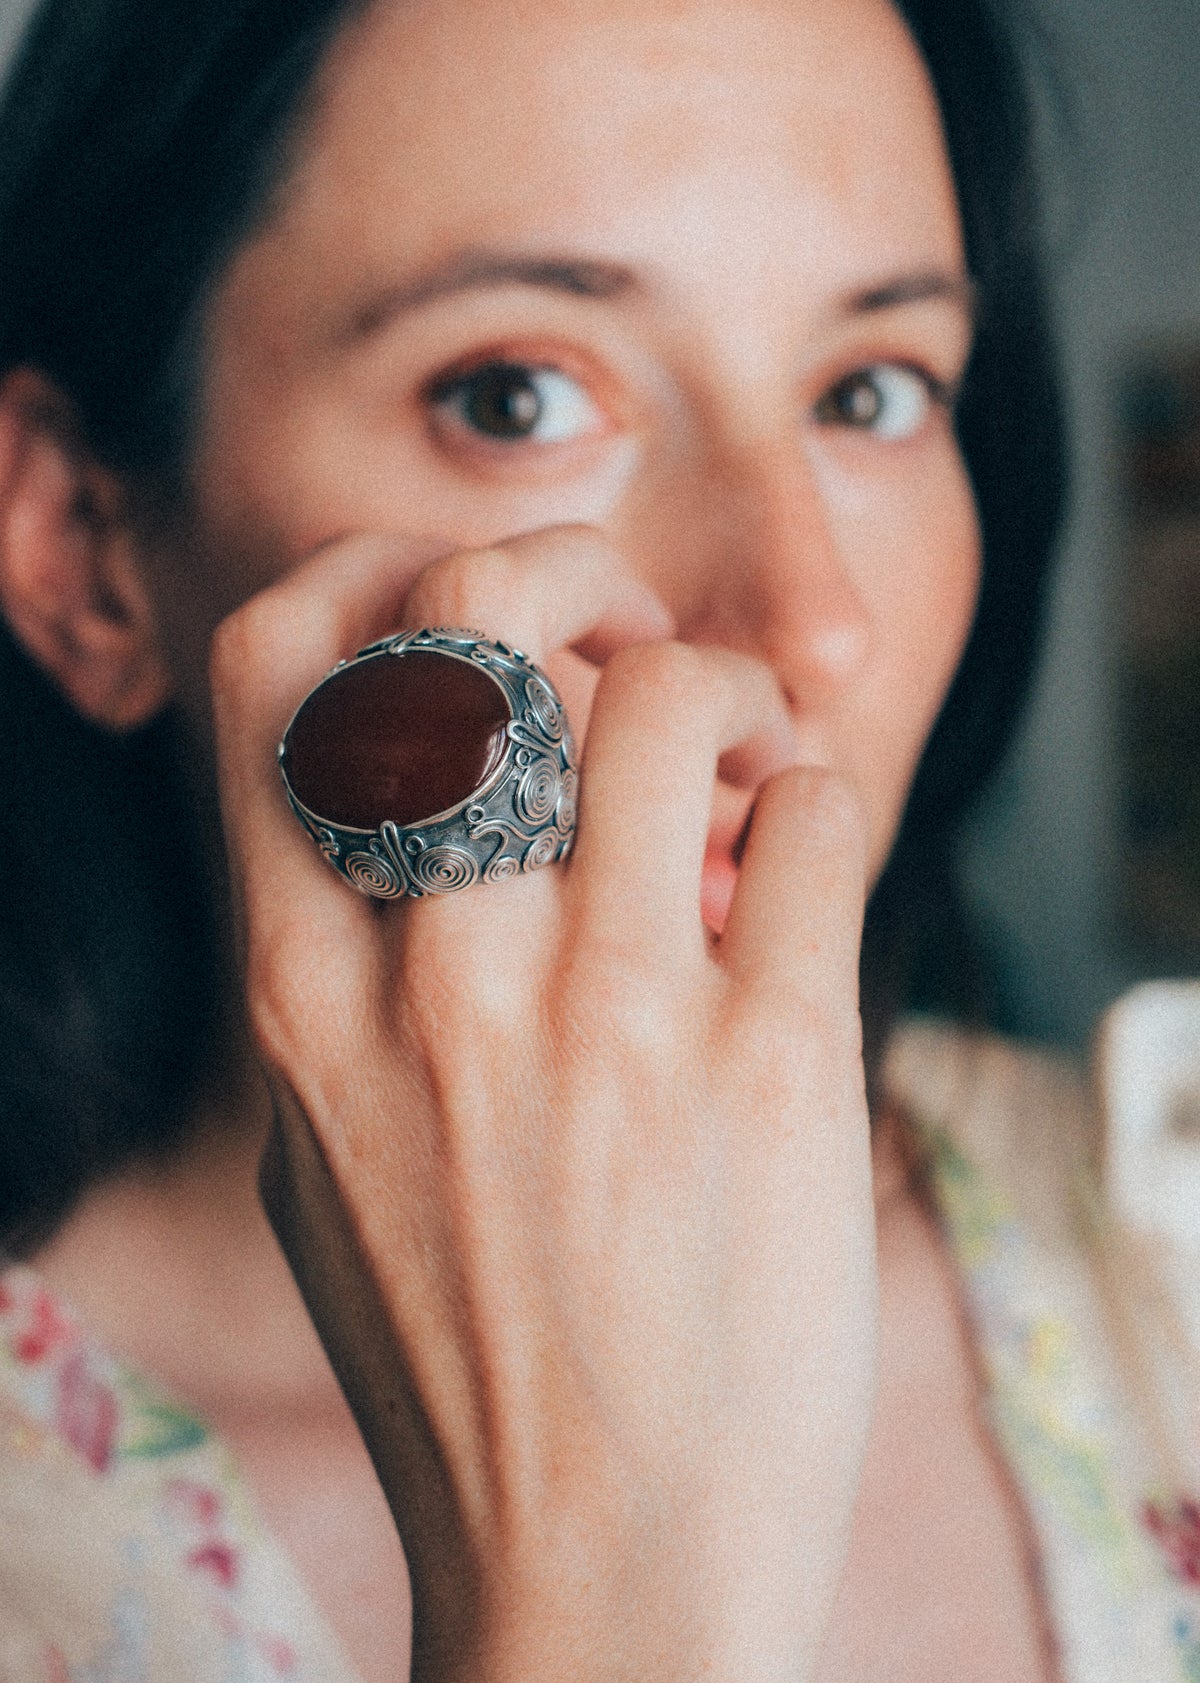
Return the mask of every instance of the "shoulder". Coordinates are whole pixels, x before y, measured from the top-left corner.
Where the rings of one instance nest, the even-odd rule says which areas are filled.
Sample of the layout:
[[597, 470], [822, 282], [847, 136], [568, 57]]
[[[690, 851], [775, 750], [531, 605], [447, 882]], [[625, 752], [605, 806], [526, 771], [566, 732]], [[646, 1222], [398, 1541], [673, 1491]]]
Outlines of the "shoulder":
[[910, 1019], [901, 1027], [890, 1045], [884, 1081], [890, 1100], [910, 1120], [931, 1152], [935, 1174], [946, 1175], [951, 1159], [1010, 1206], [1031, 1239], [1046, 1247], [1075, 1249], [1088, 1238], [1099, 1195], [1102, 1132], [1089, 1074], [1083, 1061], [1070, 1054], [931, 1019]]
[[1150, 1441], [1140, 1415], [1142, 1352], [1131, 1347], [1126, 1330], [1150, 1277], [1131, 1266], [1126, 1236], [1109, 1211], [1103, 1191], [1101, 1112], [1083, 1064], [1068, 1055], [936, 1022], [908, 1023], [892, 1048], [888, 1071], [891, 1097], [915, 1133], [932, 1205], [956, 1271], [996, 1406], [1047, 1422], [1104, 1421], [1105, 1454], [1130, 1468], [1139, 1486], [1155, 1477]]
[[[923, 1145], [930, 1195], [958, 1280], [980, 1373], [983, 1403], [999, 1453], [1022, 1497], [1036, 1538], [1039, 1566], [1070, 1675], [1106, 1683], [1200, 1675], [1200, 1550], [1192, 1543], [1196, 1465], [1173, 1450], [1171, 1424], [1163, 1405], [1170, 1389], [1161, 1347], [1144, 1336], [1159, 1284], [1144, 1252], [1134, 1248], [1103, 1199], [1101, 1112], [1087, 1068], [1073, 1057], [929, 1021], [915, 1021], [897, 1033], [886, 1068], [887, 1090]], [[1184, 1388], [1194, 1408], [1196, 1368], [1189, 1366]]]

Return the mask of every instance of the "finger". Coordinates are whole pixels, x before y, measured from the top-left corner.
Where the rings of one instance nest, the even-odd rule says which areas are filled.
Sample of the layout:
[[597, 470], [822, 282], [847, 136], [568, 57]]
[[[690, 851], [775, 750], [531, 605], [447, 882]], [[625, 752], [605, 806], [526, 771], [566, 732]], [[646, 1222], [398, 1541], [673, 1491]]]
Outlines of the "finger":
[[806, 1006], [856, 1004], [861, 933], [866, 889], [866, 826], [862, 809], [852, 786], [829, 772], [797, 765], [773, 777], [758, 794], [730, 909], [718, 949], [722, 966], [775, 1011], [790, 1017]]
[[[560, 526], [518, 536], [494, 547], [447, 556], [430, 565], [412, 587], [404, 605], [405, 626], [445, 626], [476, 629], [555, 669], [556, 679], [565, 675], [564, 648], [598, 663], [623, 646], [670, 636], [673, 623], [660, 599], [628, 568], [621, 555], [593, 527]], [[546, 951], [557, 916], [558, 872], [538, 872], [489, 887], [486, 893], [430, 897], [408, 908], [401, 945], [409, 963], [419, 970], [437, 962], [437, 954], [472, 952], [484, 959], [491, 988], [502, 992], [504, 975], [528, 973], [533, 952]], [[579, 673], [574, 693], [591, 689], [594, 672]]]
[[474, 626], [543, 657], [546, 650], [581, 638], [593, 654], [631, 639], [664, 635], [671, 623], [661, 603], [595, 532], [587, 528], [562, 528], [526, 535], [486, 551], [430, 557], [425, 545], [424, 569], [413, 586], [414, 545], [394, 538], [368, 537], [331, 544], [243, 606], [224, 623], [213, 642], [212, 683], [224, 812], [246, 917], [270, 918], [277, 930], [290, 911], [277, 886], [285, 872], [323, 903], [340, 926], [362, 918], [368, 910], [348, 897], [288, 812], [280, 790], [273, 752], [297, 704], [337, 660], [385, 631], [434, 623]]
[[760, 778], [795, 760], [796, 746], [788, 711], [777, 682], [765, 664], [725, 649], [664, 642], [623, 650], [606, 665], [593, 702], [581, 776], [578, 837], [572, 865], [572, 895], [592, 936], [654, 960], [661, 951], [701, 950], [700, 885], [719, 759], [738, 745], [751, 746]]
[[332, 667], [399, 614], [404, 591], [421, 560], [400, 540], [366, 536], [327, 546], [241, 606], [218, 627], [211, 652], [210, 676], [221, 801], [236, 892], [244, 917], [254, 919], [266, 945], [284, 937], [303, 905], [311, 944], [321, 942], [320, 910], [332, 920], [325, 946], [336, 949], [373, 911], [365, 901], [345, 890], [291, 815], [284, 798], [276, 761], [276, 747], [298, 702]]
[[659, 597], [630, 570], [621, 556], [596, 529], [584, 526], [559, 526], [525, 534], [493, 547], [445, 556], [423, 570], [403, 604], [405, 628], [438, 626], [481, 631], [486, 638], [506, 642], [539, 662], [569, 644], [593, 661], [604, 662], [618, 647], [672, 636], [673, 620]]
[[671, 626], [665, 608], [596, 533], [586, 528], [561, 528], [527, 535], [492, 549], [439, 557], [427, 563], [414, 586], [412, 551], [391, 538], [369, 537], [342, 542], [318, 553], [228, 617], [214, 640], [212, 683], [219, 744], [229, 747], [231, 809], [234, 818], [277, 783], [260, 750], [273, 750], [298, 703], [338, 659], [385, 631], [435, 623], [464, 625], [521, 646], [537, 658], [568, 641], [584, 638], [604, 644], [665, 635]]

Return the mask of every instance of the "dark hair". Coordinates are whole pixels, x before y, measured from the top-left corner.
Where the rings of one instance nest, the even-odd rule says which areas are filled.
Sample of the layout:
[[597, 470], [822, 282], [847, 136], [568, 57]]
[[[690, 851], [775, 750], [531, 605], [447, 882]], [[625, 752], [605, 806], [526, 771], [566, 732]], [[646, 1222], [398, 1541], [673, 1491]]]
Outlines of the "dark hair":
[[[318, 66], [335, 32], [369, 0], [46, 0], [13, 67], [0, 116], [0, 370], [36, 366], [74, 403], [85, 439], [101, 460], [144, 485], [176, 486], [187, 460], [197, 324], [221, 266], [269, 207]], [[0, 1239], [16, 1252], [48, 1235], [87, 1183], [177, 1139], [213, 1051], [219, 943], [212, 937], [212, 898], [184, 841], [190, 823], [172, 720], [121, 740], [81, 722], [0, 627], [0, 681], [7, 728], [0, 736], [4, 784], [0, 844], [19, 888], [0, 910]], [[1043, 585], [1065, 479], [1059, 405], [1036, 247], [1037, 220], [1025, 82], [1013, 44], [984, 0], [900, 0], [939, 95], [982, 312], [958, 422], [985, 534], [981, 604], [969, 646], [916, 778], [897, 846], [872, 900], [864, 943], [864, 1010], [872, 1068], [921, 946], [944, 908], [955, 825], [1006, 747], [1031, 673]]]
[[1038, 174], [1030, 93], [1012, 25], [1006, 30], [991, 0], [895, 0], [925, 58], [938, 98], [959, 201], [969, 267], [980, 299], [977, 333], [957, 413], [958, 437], [973, 486], [983, 537], [983, 574], [975, 621], [962, 661], [919, 765], [896, 844], [868, 907], [862, 951], [862, 1005], [869, 1086], [879, 1074], [883, 1045], [895, 1017], [924, 977], [936, 1004], [978, 1019], [990, 1008], [986, 976], [957, 889], [954, 853], [961, 821], [1004, 758], [1028, 696], [1038, 653], [1050, 568], [1066, 502], [1068, 467], [1062, 399], [1042, 263]]

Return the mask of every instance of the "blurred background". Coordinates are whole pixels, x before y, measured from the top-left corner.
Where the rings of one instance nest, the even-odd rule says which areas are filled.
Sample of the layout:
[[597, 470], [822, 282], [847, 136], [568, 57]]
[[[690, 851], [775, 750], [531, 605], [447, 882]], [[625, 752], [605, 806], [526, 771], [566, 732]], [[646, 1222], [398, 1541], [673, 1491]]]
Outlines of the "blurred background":
[[1151, 976], [1200, 974], [1200, 0], [1036, 0], [1035, 23], [1051, 42], [1065, 87], [1066, 119], [1050, 110], [1046, 146], [1052, 169], [1047, 221], [1075, 457], [1073, 509], [1060, 564], [1042, 678], [1018, 748], [973, 829], [964, 860], [973, 905], [984, 921], [1001, 978], [1004, 1027], [1041, 1038], [1082, 1045], [1101, 1009], [1131, 982]]
[[[1058, 577], [1042, 679], [1016, 751], [967, 838], [963, 863], [970, 899], [984, 930], [999, 981], [1002, 1027], [1039, 1038], [1081, 1046], [1101, 1008], [1137, 978], [1200, 972], [1200, 0], [1022, 0], [1036, 35], [1049, 40], [1065, 95], [1046, 89], [1046, 149], [1051, 168], [1047, 223], [1076, 458], [1074, 505]], [[29, 0], [0, 0], [0, 64], [6, 58], [30, 8]]]

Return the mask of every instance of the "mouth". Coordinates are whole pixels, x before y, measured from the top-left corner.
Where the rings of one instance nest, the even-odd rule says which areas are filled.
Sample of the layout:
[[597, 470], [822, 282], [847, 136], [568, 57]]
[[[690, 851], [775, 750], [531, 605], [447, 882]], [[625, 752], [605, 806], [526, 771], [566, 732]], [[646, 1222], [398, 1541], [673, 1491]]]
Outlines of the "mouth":
[[728, 915], [737, 881], [738, 867], [727, 851], [718, 853], [709, 851], [705, 857], [701, 882], [700, 908], [702, 921], [706, 928], [718, 937], [722, 934]]

